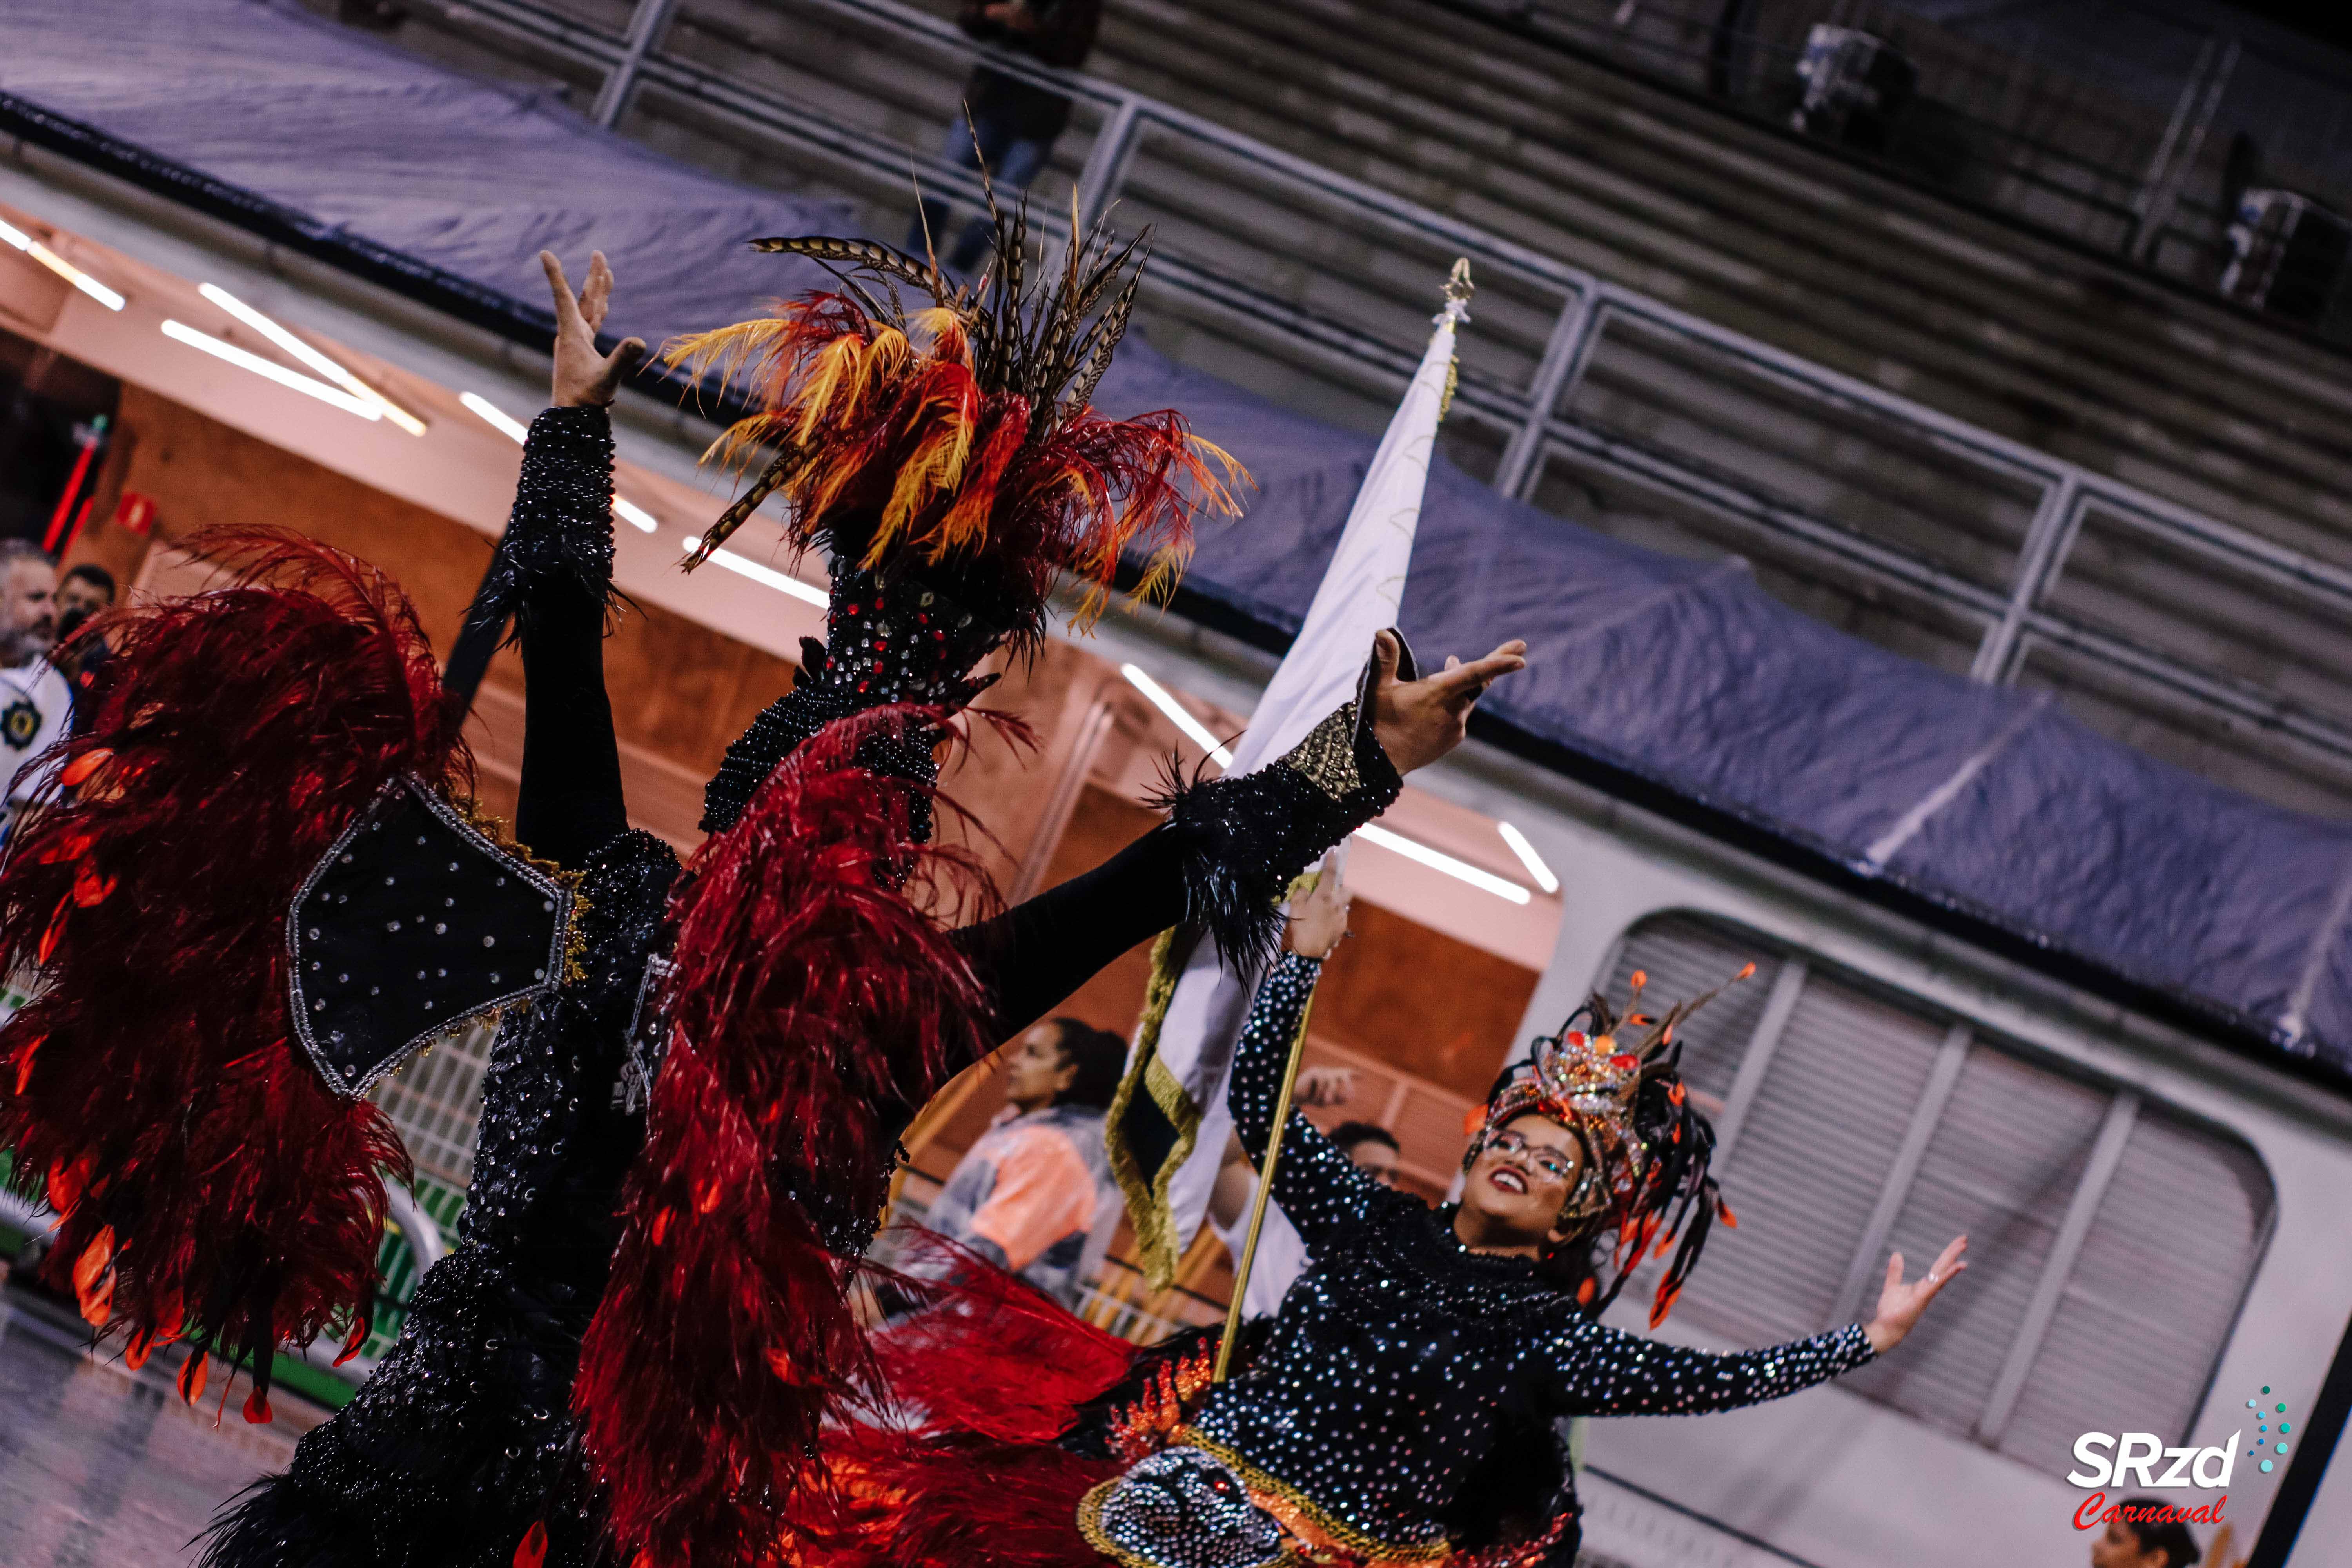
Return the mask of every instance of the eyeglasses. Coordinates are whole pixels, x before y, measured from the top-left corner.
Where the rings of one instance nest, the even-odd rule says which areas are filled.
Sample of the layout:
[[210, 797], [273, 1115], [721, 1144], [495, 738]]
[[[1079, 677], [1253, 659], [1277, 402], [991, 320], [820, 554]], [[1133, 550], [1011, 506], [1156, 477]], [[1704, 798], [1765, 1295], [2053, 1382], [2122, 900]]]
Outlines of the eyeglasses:
[[1549, 1148], [1534, 1144], [1517, 1131], [1504, 1131], [1490, 1134], [1486, 1142], [1486, 1151], [1522, 1160], [1548, 1180], [1564, 1184], [1575, 1174], [1575, 1166], [1565, 1154]]

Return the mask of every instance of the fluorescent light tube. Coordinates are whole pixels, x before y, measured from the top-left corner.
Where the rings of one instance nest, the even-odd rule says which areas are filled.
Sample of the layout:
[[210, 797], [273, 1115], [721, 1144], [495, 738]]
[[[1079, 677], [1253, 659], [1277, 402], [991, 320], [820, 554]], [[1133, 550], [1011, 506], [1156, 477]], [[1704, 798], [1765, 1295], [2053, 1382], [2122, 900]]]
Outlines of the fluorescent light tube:
[[0, 240], [19, 250], [110, 310], [121, 311], [126, 300], [122, 295], [94, 279], [27, 234], [0, 219]]
[[358, 378], [354, 374], [277, 321], [210, 282], [200, 285], [199, 291], [203, 297], [326, 379], [356, 397], [377, 405], [384, 416], [411, 435], [423, 437], [426, 428], [423, 422]]
[[[825, 590], [721, 547], [711, 552], [709, 560], [725, 568], [794, 597], [822, 607], [829, 605], [829, 595]], [[698, 536], [686, 535], [683, 542], [689, 552], [699, 549], [701, 542]]]
[[1548, 894], [1558, 892], [1560, 886], [1559, 879], [1521, 831], [1509, 822], [1504, 821], [1496, 824], [1500, 835], [1543, 891]]
[[164, 335], [260, 376], [373, 423], [383, 417], [379, 407], [325, 383], [305, 375], [173, 320], [165, 320], [160, 327]]
[[1180, 704], [1169, 691], [1138, 667], [1130, 663], [1122, 665], [1120, 673], [1182, 732], [1204, 752], [1222, 768], [1231, 766], [1233, 755], [1210, 731]]
[[1375, 825], [1366, 825], [1355, 836], [1517, 904], [1529, 904], [1532, 895], [1523, 887], [1436, 849]]
[[520, 445], [526, 441], [527, 427], [515, 420], [488, 400], [471, 391], [460, 395], [460, 402], [467, 408]]

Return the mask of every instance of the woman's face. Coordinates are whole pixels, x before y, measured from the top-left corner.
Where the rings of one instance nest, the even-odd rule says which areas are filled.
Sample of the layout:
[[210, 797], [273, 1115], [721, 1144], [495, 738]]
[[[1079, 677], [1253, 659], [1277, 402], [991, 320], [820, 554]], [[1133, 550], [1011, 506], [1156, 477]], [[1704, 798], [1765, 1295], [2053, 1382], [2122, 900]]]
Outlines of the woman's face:
[[1076, 1068], [1063, 1057], [1060, 1025], [1049, 1020], [1034, 1025], [1012, 1047], [1006, 1057], [1006, 1093], [1007, 1100], [1024, 1112], [1050, 1105], [1061, 1092], [1070, 1088], [1076, 1078]]
[[1463, 1203], [1479, 1214], [1532, 1239], [1551, 1235], [1583, 1169], [1583, 1155], [1579, 1141], [1564, 1125], [1548, 1117], [1528, 1111], [1490, 1132], [1466, 1174]]

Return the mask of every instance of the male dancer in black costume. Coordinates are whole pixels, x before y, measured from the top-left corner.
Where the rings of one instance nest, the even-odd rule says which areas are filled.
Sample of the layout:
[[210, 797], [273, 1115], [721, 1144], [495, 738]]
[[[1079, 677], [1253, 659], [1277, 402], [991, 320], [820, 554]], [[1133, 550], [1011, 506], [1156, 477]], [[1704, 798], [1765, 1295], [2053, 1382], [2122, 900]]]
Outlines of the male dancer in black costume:
[[[577, 977], [500, 1030], [489, 1066], [463, 1243], [425, 1279], [395, 1347], [346, 1409], [303, 1438], [293, 1465], [223, 1516], [206, 1549], [206, 1568], [498, 1568], [605, 1562], [610, 1548], [570, 1406], [582, 1340], [604, 1292], [620, 1226], [615, 1197], [646, 1135], [640, 1100], [625, 1090], [647, 967], [671, 938], [665, 915], [679, 869], [666, 844], [629, 826], [601, 658], [612, 563], [609, 404], [643, 344], [599, 354], [594, 343], [612, 281], [600, 255], [576, 300], [553, 257], [543, 257], [559, 315], [551, 406], [531, 425], [515, 509], [484, 611], [514, 614], [526, 671], [526, 728], [516, 833], [535, 855], [581, 875], [585, 944]], [[1420, 680], [1400, 678], [1401, 643], [1384, 633], [1366, 688], [1370, 712], [1341, 710], [1299, 751], [1259, 774], [1194, 786], [1167, 822], [1095, 870], [952, 936], [987, 997], [987, 1039], [1011, 1039], [1117, 955], [1170, 926], [1219, 920], [1201, 889], [1227, 884], [1267, 908], [1289, 877], [1396, 798], [1401, 775], [1449, 752], [1484, 686], [1522, 665], [1522, 644]], [[872, 572], [837, 548], [826, 647], [809, 646], [796, 685], [735, 744], [708, 793], [705, 829], [726, 834], [764, 778], [823, 722], [887, 703], [961, 709], [975, 689], [969, 673], [1022, 612], [979, 602], [952, 637], [923, 640], [915, 615], [974, 594], [973, 576], [934, 565]], [[930, 746], [920, 742], [860, 752], [878, 773], [932, 772]], [[872, 1215], [838, 1214], [826, 1228], [845, 1249], [863, 1245]]]

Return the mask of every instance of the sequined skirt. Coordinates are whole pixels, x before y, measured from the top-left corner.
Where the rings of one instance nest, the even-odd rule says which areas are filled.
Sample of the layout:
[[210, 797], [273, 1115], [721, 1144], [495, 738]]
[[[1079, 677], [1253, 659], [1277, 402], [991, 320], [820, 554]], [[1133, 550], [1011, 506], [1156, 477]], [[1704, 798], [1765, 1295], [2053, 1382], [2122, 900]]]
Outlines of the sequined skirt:
[[1344, 1521], [1299, 1489], [1259, 1469], [1235, 1450], [1185, 1427], [1166, 1446], [1087, 1493], [1078, 1507], [1077, 1528], [1097, 1552], [1125, 1568], [1520, 1568], [1544, 1560], [1573, 1521], [1565, 1516], [1541, 1539], [1479, 1552], [1456, 1552], [1441, 1533], [1407, 1543], [1385, 1541]]

